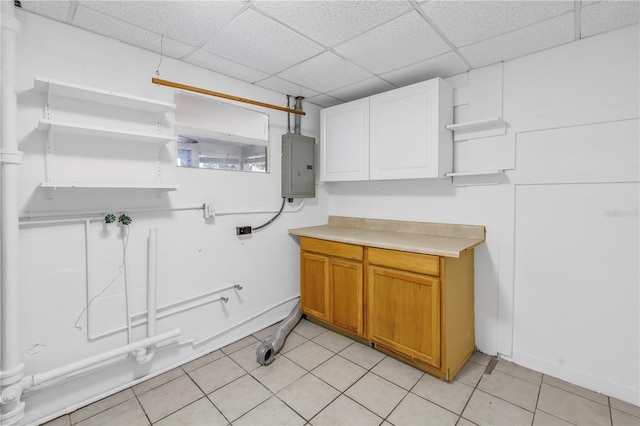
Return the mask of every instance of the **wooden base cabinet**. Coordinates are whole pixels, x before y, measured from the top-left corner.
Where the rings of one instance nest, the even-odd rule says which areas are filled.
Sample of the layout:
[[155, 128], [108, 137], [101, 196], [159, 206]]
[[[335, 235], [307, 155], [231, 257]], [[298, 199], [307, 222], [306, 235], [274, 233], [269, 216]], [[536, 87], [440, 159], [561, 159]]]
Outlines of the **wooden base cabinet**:
[[474, 287], [473, 248], [462, 252], [459, 258], [443, 257], [374, 248], [366, 248], [368, 278], [366, 298], [367, 302], [367, 338], [381, 351], [397, 357], [433, 375], [448, 381], [452, 380], [475, 350], [474, 331]]
[[368, 278], [368, 322], [368, 339], [411, 358], [416, 359], [436, 367], [440, 367], [440, 279], [410, 272], [375, 266], [370, 266]]
[[474, 334], [473, 249], [461, 252], [459, 259], [354, 245], [301, 237], [301, 301], [302, 311], [322, 324], [369, 344], [379, 350], [415, 366], [441, 379], [451, 381], [475, 350]]
[[302, 237], [301, 242], [301, 308], [302, 312], [332, 324], [340, 328], [359, 335], [364, 335], [363, 292], [363, 247], [359, 246], [307, 238]]

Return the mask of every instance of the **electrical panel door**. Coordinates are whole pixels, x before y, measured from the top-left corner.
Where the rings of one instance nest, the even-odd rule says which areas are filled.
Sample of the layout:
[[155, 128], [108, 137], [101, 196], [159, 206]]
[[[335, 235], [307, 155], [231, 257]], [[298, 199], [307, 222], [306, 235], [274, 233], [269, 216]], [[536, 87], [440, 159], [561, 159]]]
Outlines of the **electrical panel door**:
[[287, 133], [282, 136], [282, 197], [289, 198], [315, 198], [315, 192], [316, 180], [315, 171], [315, 138], [295, 134]]

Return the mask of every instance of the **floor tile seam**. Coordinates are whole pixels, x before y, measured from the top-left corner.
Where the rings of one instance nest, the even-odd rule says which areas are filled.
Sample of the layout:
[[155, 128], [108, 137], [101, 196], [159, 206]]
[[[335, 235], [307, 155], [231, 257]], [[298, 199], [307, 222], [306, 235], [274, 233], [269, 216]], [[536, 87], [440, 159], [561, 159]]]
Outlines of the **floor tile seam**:
[[[206, 395], [203, 395], [203, 396], [177, 409], [172, 412], [167, 414], [153, 422], [150, 421], [150, 418], [144, 409], [144, 407], [140, 404], [142, 408], [146, 415], [150, 425], [153, 425], [178, 412], [187, 407], [192, 405], [197, 402], [203, 399], [208, 399]], [[215, 406], [210, 400], [209, 401], [210, 403]]]
[[[331, 384], [327, 382], [323, 378], [319, 377], [316, 373], [312, 372], [321, 366], [325, 363], [337, 356], [347, 361], [346, 358], [341, 357], [336, 353], [334, 356], [328, 359], [324, 362], [310, 371], [308, 373], [312, 375], [337, 391], [342, 394], [343, 393], [351, 386], [348, 387], [343, 391], [337, 388]], [[365, 372], [361, 377], [356, 380], [356, 382], [367, 373]], [[361, 367], [354, 363], [356, 365], [361, 368], [363, 367]]]
[[[183, 370], [183, 374], [180, 375], [160, 384], [149, 389], [139, 394], [135, 391], [133, 386], [130, 388], [135, 396], [138, 397], [143, 395], [160, 387], [179, 379], [184, 376], [188, 376], [190, 377], [188, 373]], [[149, 380], [153, 380], [153, 378], [151, 379], [147, 379]], [[155, 376], [158, 377], [160, 376]], [[143, 383], [145, 382], [140, 382]]]
[[[200, 391], [204, 396], [204, 397], [208, 399], [211, 403], [220, 413], [228, 422], [229, 424], [228, 418], [222, 412], [209, 397], [209, 394], [206, 393], [191, 376], [188, 373], [186, 374], [192, 382]], [[218, 388], [219, 389], [223, 387], [227, 385], [226, 384]], [[210, 393], [216, 392], [215, 391], [215, 390], [211, 392]], [[200, 397], [198, 400], [201, 399]], [[194, 400], [192, 403], [195, 402]]]
[[[256, 342], [252, 342], [246, 345], [234, 350], [230, 352], [229, 353], [225, 352], [224, 348], [220, 348], [219, 350], [226, 356], [230, 356], [230, 355], [239, 351], [246, 348], [247, 347], [253, 345], [253, 344], [261, 342], [261, 340], [257, 339], [256, 338]], [[250, 336], [254, 337], [251, 335], [241, 338], [244, 339], [248, 337]], [[229, 345], [231, 345], [237, 342], [234, 342]]]
[[[570, 421], [562, 418], [554, 414], [552, 414], [546, 411], [539, 408], [536, 408], [536, 410], [544, 413], [552, 417], [560, 420], [575, 426], [575, 423], [573, 423]], [[535, 418], [535, 414], [534, 412], [534, 416]]]
[[215, 391], [205, 396], [211, 403], [221, 414], [226, 420], [227, 420], [228, 424], [233, 424], [233, 421], [235, 421], [247, 414], [263, 403], [268, 400], [272, 397], [277, 396], [267, 389], [267, 390], [272, 394], [269, 396], [265, 399], [261, 401], [237, 417], [232, 420], [224, 414], [222, 410], [216, 405], [214, 401], [211, 400], [210, 395], [215, 392]]
[[534, 415], [534, 420], [535, 418], [535, 411], [538, 410], [538, 405], [540, 398], [542, 387], [542, 382], [541, 384], [538, 388], [538, 392], [535, 404]]
[[401, 399], [393, 408], [383, 419], [383, 424], [385, 420], [386, 421], [392, 424], [394, 424], [387, 419], [391, 416], [391, 415], [397, 408], [407, 397], [412, 392], [407, 392]]
[[353, 402], [357, 404], [369, 412], [382, 419], [381, 424], [386, 420], [381, 416], [374, 412], [373, 411], [354, 399], [348, 396], [345, 390], [345, 393], [343, 393], [344, 396]]
[[367, 375], [368, 372], [378, 377], [383, 380], [396, 386], [407, 393], [401, 398], [401, 400], [384, 418], [370, 409], [359, 403], [362, 406], [379, 417], [383, 419], [383, 423], [386, 419], [393, 411], [397, 406], [410, 392], [398, 385], [385, 378], [380, 376], [372, 371], [376, 366], [386, 358], [386, 356], [373, 366], [364, 374], [343, 392], [346, 397], [353, 400], [358, 403], [358, 401], [356, 401], [345, 393], [350, 389]]
[[[498, 363], [494, 369], [494, 370], [506, 375], [522, 380], [540, 387], [544, 382], [542, 377], [539, 383], [534, 383], [533, 381], [522, 378], [508, 372], [498, 369]], [[540, 375], [544, 376], [544, 374], [533, 370], [529, 370], [535, 373], [542, 374]], [[518, 366], [517, 364], [513, 364], [516, 366], [522, 368], [526, 368], [524, 367]], [[499, 361], [502, 359], [498, 359]], [[507, 360], [502, 360], [505, 361]]]
[[396, 383], [374, 371], [373, 372], [373, 368], [370, 372], [380, 378], [400, 388], [405, 391], [409, 392], [415, 387], [415, 383], [411, 388], [411, 389], [407, 389], [400, 385], [401, 384]]
[[[515, 402], [509, 401], [505, 399], [505, 398], [498, 395], [494, 395], [491, 391], [479, 387], [481, 380], [478, 384], [477, 389], [494, 397], [500, 399], [513, 405], [526, 410], [530, 412], [535, 412], [535, 409], [537, 409], [538, 399], [536, 399], [536, 402], [533, 411], [530, 409], [522, 406]], [[538, 390], [538, 397], [539, 397], [541, 386], [540, 386]]]
[[613, 425], [613, 417], [611, 403], [611, 398], [607, 396], [608, 405], [609, 411], [610, 424]]
[[[278, 394], [274, 394], [275, 398], [276, 397], [283, 403], [293, 411], [297, 414], [308, 423], [315, 417], [319, 414], [331, 404], [338, 398], [343, 394], [338, 391], [338, 395], [333, 398], [330, 402], [325, 405], [319, 410], [310, 418], [308, 419], [296, 410], [280, 397]], [[277, 393], [281, 393], [284, 389], [282, 389], [282, 390]]]
[[[297, 366], [301, 368], [306, 372], [310, 372], [310, 370], [308, 370], [303, 366], [298, 363], [292, 359], [286, 356], [286, 354], [282, 354], [282, 356], [286, 358], [289, 361], [293, 363]], [[317, 366], [313, 368], [315, 368], [322, 364], [322, 363]]]
[[312, 339], [308, 341], [310, 341], [336, 354], [341, 351], [345, 349], [347, 349], [345, 348], [352, 345], [350, 344], [348, 345], [336, 352], [335, 350], [326, 346], [321, 343], [315, 341], [315, 340]]
[[[464, 409], [460, 412], [462, 413], [457, 413], [448, 408], [441, 405], [434, 401], [429, 400], [429, 399], [422, 396], [411, 391], [409, 391], [409, 393], [420, 398], [449, 412], [450, 412], [455, 415], [461, 417], [464, 410]], [[470, 396], [467, 401], [467, 403], [470, 398], [472, 397]], [[473, 390], [471, 394], [472, 395], [473, 394]], [[465, 407], [466, 409], [466, 405], [465, 403]]]
[[148, 423], [148, 425], [153, 425], [153, 423], [150, 418], [144, 407], [142, 403], [139, 399], [138, 397], [132, 389], [133, 394], [134, 392], [134, 397], [137, 401], [144, 414], [147, 419]]
[[[69, 420], [71, 425], [75, 425], [103, 413], [111, 409], [121, 405], [133, 399], [137, 399], [137, 397], [133, 391], [132, 390], [133, 396], [133, 397], [120, 402], [114, 405], [104, 409], [80, 420], [76, 422], [73, 422], [71, 418], [71, 414], [82, 409], [83, 408], [88, 407], [99, 402], [100, 400], [74, 411], [70, 413], [68, 413], [69, 417]], [[140, 403], [139, 400], [138, 403]]]
[[[349, 361], [363, 369], [367, 371], [366, 372], [343, 391], [343, 393], [345, 393], [352, 387], [361, 380], [367, 375], [367, 373], [371, 372], [374, 374], [372, 371], [375, 366], [376, 366], [386, 358], [386, 354], [385, 357], [384, 357], [374, 365], [371, 368], [367, 369], [359, 364], [344, 357], [341, 357]], [[335, 354], [338, 355], [340, 354]]]
[[529, 409], [523, 407], [498, 396], [496, 396], [488, 392], [478, 388], [476, 390], [484, 393], [490, 396], [500, 400], [509, 404], [517, 408], [519, 408], [533, 414], [535, 414], [535, 407], [533, 411]]
[[[608, 404], [606, 405], [602, 403], [586, 397], [578, 394], [574, 392], [568, 390], [554, 385], [546, 382], [542, 382], [547, 385], [566, 392], [589, 401], [596, 403], [602, 406], [610, 408], [610, 399], [607, 395], [599, 394], [597, 395], [601, 395], [606, 397], [608, 402]], [[589, 389], [584, 389], [587, 390]], [[595, 391], [590, 391], [593, 392]]]
[[478, 388], [478, 386], [482, 378], [482, 376], [476, 383], [473, 387], [462, 382], [459, 382], [470, 387], [472, 387], [472, 390], [465, 404], [460, 413], [460, 417], [462, 417], [468, 405], [474, 394]]

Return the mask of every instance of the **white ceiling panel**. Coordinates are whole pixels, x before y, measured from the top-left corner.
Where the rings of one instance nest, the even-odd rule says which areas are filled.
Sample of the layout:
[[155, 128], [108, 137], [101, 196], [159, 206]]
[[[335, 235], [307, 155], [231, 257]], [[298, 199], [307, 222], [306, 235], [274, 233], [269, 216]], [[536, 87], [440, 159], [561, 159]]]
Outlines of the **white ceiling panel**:
[[438, 77], [446, 78], [455, 75], [468, 71], [470, 69], [455, 52], [449, 52], [434, 58], [403, 68], [381, 75], [381, 77], [400, 87], [416, 83], [433, 78]]
[[276, 73], [321, 52], [322, 47], [278, 23], [260, 14], [252, 9], [248, 9], [202, 48], [234, 61], [268, 73]]
[[287, 95], [298, 96], [302, 96], [306, 98], [318, 95], [319, 93], [315, 91], [290, 82], [277, 77], [272, 76], [256, 83], [256, 85]]
[[173, 39], [192, 46], [199, 46], [221, 30], [243, 6], [243, 2], [235, 1], [101, 1], [83, 1], [79, 4], [151, 31], [165, 35]]
[[372, 74], [328, 51], [288, 69], [279, 74], [279, 77], [297, 84], [310, 88], [319, 92], [326, 92], [340, 88], [372, 77]]
[[162, 45], [162, 52], [164, 56], [175, 58], [181, 57], [194, 48], [170, 39], [166, 37], [161, 41], [162, 35], [151, 32], [105, 15], [82, 6], [78, 6], [73, 22], [73, 24], [99, 34], [148, 50], [159, 53]]
[[[587, 37], [640, 22], [640, 0], [430, 0], [166, 0], [21, 0], [25, 13], [34, 13], [73, 25], [156, 53], [160, 52], [160, 38], [164, 35], [163, 54], [279, 93], [304, 96], [306, 100], [325, 107], [436, 77], [445, 78], [497, 62], [515, 58], [576, 40], [576, 35]], [[575, 27], [576, 17], [580, 17], [580, 28]]]
[[458, 47], [464, 46], [494, 37], [543, 20], [551, 18], [572, 10], [574, 6], [574, 1], [452, 1], [434, 0], [421, 6], [425, 13], [443, 32], [451, 42]]
[[438, 55], [451, 49], [445, 42], [424, 20], [417, 11], [412, 11], [400, 17], [334, 48], [342, 55], [376, 74], [380, 74], [413, 64]]
[[459, 49], [460, 53], [476, 68], [498, 62], [512, 59], [551, 47], [573, 41], [575, 36], [574, 29], [574, 16], [572, 12], [564, 15], [488, 40]]
[[343, 103], [344, 101], [332, 97], [324, 94], [321, 94], [304, 100], [305, 102], [309, 102], [317, 105], [324, 108], [329, 107]]
[[583, 7], [581, 17], [581, 36], [586, 37], [601, 33], [626, 26], [639, 23], [640, 17], [640, 2], [636, 0], [634, 1], [603, 1], [589, 6]]
[[66, 21], [67, 19], [70, 6], [70, 1], [42, 1], [22, 0], [21, 3], [23, 9], [27, 11], [54, 19], [60, 21]]
[[262, 72], [230, 61], [200, 49], [187, 57], [183, 58], [184, 61], [218, 73], [223, 74], [238, 79], [249, 82], [254, 82], [265, 78], [269, 75]]
[[333, 46], [394, 18], [412, 8], [408, 2], [400, 1], [383, 2], [379, 1], [262, 1], [257, 1], [255, 7], [294, 29], [308, 36], [324, 46]]
[[373, 77], [371, 78], [333, 91], [329, 91], [328, 95], [345, 101], [349, 101], [358, 99], [390, 90], [396, 88], [394, 85], [378, 77]]

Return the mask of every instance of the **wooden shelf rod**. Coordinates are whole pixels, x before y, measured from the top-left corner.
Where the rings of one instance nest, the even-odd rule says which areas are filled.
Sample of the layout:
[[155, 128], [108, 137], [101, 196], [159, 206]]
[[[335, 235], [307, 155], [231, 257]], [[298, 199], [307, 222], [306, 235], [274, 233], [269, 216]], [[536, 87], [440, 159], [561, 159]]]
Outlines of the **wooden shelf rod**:
[[300, 115], [307, 115], [304, 111], [288, 108], [253, 100], [204, 89], [198, 87], [190, 86], [174, 82], [156, 78], [152, 78], [152, 82], [156, 84], [179, 89], [207, 95], [255, 105], [263, 107]]

